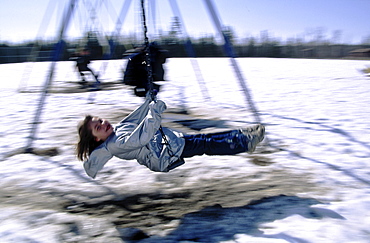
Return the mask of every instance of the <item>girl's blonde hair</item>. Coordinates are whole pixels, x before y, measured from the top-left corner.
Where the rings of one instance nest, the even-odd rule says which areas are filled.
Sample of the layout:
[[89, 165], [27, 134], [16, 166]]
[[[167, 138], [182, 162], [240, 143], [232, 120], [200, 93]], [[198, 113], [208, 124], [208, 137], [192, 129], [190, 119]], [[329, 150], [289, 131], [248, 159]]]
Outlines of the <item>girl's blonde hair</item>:
[[93, 116], [89, 115], [87, 115], [84, 120], [79, 123], [78, 127], [79, 141], [76, 148], [77, 156], [79, 160], [83, 161], [88, 158], [92, 151], [96, 148], [101, 144], [102, 144], [102, 141], [96, 141], [89, 126], [89, 124], [92, 120]]

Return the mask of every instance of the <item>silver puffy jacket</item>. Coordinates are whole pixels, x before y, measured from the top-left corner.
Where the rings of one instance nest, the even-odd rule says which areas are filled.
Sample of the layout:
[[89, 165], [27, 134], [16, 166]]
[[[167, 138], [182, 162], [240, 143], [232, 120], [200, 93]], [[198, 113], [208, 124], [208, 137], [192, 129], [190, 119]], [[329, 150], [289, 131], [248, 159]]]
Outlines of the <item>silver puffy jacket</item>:
[[164, 127], [163, 131], [170, 146], [164, 144], [162, 134], [159, 129], [161, 122], [161, 116], [166, 108], [165, 102], [159, 100], [156, 102], [151, 102], [148, 98], [144, 103], [115, 126], [114, 131], [103, 144], [102, 144], [91, 153], [88, 160], [84, 162], [84, 168], [86, 172], [90, 177], [95, 178], [97, 174], [110, 159], [114, 156], [126, 160], [136, 159], [138, 163], [143, 165], [156, 172], [168, 172], [179, 160], [183, 150], [185, 142], [181, 134]]

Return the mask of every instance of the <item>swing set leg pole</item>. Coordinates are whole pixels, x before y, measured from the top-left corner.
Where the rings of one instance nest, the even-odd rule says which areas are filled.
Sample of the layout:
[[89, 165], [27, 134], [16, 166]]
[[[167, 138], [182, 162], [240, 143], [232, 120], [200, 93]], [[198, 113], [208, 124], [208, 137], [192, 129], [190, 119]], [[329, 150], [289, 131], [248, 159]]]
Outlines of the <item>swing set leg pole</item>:
[[[235, 59], [236, 56], [229, 38], [225, 33], [223, 30], [220, 19], [212, 2], [212, 0], [204, 0], [205, 4], [206, 5], [211, 16], [214, 24], [216, 28], [219, 33], [224, 39], [225, 45], [224, 43], [224, 48], [226, 53], [230, 58], [231, 63], [239, 81], [240, 85], [241, 86], [246, 99], [246, 101], [252, 111], [253, 114], [256, 122], [262, 124], [261, 120], [259, 116], [258, 111], [254, 103], [250, 92], [244, 79], [237, 63]], [[266, 136], [265, 139], [265, 144], [270, 145], [269, 141], [268, 140]]]
[[35, 139], [36, 132], [39, 124], [41, 115], [49, 88], [52, 82], [54, 72], [56, 64], [56, 62], [60, 60], [60, 58], [65, 46], [65, 42], [63, 41], [64, 33], [67, 28], [76, 4], [77, 0], [71, 0], [64, 20], [62, 22], [59, 34], [59, 40], [56, 46], [52, 56], [52, 61], [47, 79], [45, 82], [43, 91], [40, 98], [39, 102], [32, 125], [31, 131], [28, 140], [26, 147], [25, 152], [32, 152], [33, 150], [32, 146]]

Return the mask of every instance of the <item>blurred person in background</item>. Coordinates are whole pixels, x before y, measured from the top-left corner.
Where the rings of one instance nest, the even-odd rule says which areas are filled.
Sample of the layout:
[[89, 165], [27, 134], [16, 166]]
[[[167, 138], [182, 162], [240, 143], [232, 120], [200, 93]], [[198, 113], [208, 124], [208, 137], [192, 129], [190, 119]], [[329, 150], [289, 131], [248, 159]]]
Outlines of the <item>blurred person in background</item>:
[[93, 88], [99, 89], [100, 82], [98, 79], [98, 75], [95, 74], [88, 66], [90, 63], [90, 51], [88, 48], [84, 48], [83, 50], [78, 53], [73, 57], [69, 60], [73, 60], [76, 61], [76, 66], [80, 75], [81, 79], [81, 81], [77, 82], [80, 84], [82, 88], [85, 88], [90, 87], [87, 81], [84, 72], [88, 72], [94, 77], [95, 83], [95, 84], [91, 86]]

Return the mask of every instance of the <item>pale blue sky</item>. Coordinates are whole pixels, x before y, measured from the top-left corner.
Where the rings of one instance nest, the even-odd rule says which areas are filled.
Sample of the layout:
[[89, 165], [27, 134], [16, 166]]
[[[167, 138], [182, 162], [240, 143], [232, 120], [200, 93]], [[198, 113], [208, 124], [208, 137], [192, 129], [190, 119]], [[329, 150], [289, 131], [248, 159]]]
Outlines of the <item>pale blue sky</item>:
[[[278, 38], [284, 41], [288, 38], [300, 37], [309, 40], [317, 29], [322, 28], [325, 39], [331, 39], [334, 31], [341, 30], [340, 42], [357, 44], [370, 35], [369, 15], [370, 11], [370, 0], [213, 0], [224, 25], [233, 27], [238, 37], [243, 38], [251, 36], [259, 37], [261, 32], [267, 30], [271, 36]], [[62, 9], [69, 4], [69, 0], [36, 0], [32, 1], [18, 0], [0, 0], [0, 41], [11, 41], [32, 40], [38, 36], [43, 39], [57, 36], [57, 30], [60, 26]], [[86, 9], [86, 1], [101, 6], [98, 11], [98, 19], [96, 27], [99, 31], [110, 34], [114, 29], [116, 20], [125, 0], [79, 0], [78, 6], [68, 32], [68, 36], [77, 36], [83, 33], [87, 26], [91, 26]], [[177, 0], [188, 34], [195, 36], [202, 36], [215, 33], [214, 27], [203, 0]], [[167, 0], [156, 0], [156, 16], [157, 30], [168, 31], [173, 14]], [[141, 1], [133, 0], [122, 29], [121, 33], [141, 32], [139, 6]], [[110, 6], [108, 12], [105, 3]], [[148, 22], [153, 22], [148, 16]]]

